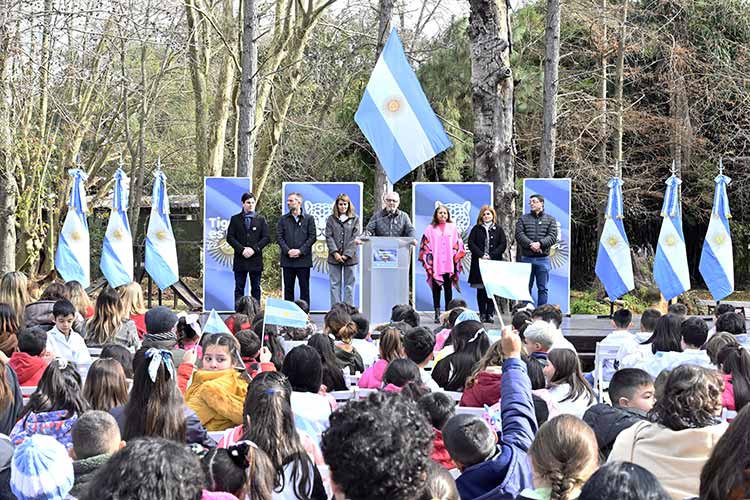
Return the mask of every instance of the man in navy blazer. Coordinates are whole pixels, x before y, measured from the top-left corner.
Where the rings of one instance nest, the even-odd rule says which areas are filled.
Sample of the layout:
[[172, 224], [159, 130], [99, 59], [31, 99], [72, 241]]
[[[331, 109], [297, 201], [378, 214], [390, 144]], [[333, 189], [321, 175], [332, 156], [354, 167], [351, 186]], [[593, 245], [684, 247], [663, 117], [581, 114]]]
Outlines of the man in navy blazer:
[[250, 275], [251, 294], [256, 300], [261, 301], [261, 278], [263, 267], [262, 249], [270, 242], [268, 226], [264, 217], [255, 212], [256, 199], [252, 193], [246, 192], [241, 196], [242, 206], [242, 211], [232, 216], [227, 231], [227, 242], [234, 250], [233, 270], [235, 277], [235, 287], [234, 294], [235, 300], [244, 295], [244, 291], [248, 274]]

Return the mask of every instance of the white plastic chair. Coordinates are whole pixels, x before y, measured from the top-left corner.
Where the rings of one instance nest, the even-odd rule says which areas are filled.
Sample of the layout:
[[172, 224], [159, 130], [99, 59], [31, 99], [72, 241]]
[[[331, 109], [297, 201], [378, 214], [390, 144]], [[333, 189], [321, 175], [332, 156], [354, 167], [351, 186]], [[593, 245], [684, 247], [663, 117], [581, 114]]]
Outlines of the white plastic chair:
[[608, 389], [609, 383], [603, 380], [603, 370], [605, 361], [617, 362], [617, 357], [620, 347], [616, 345], [602, 345], [600, 341], [596, 343], [595, 358], [594, 375], [600, 403], [605, 401], [605, 391]]
[[308, 341], [301, 341], [283, 340], [283, 348], [286, 355], [292, 349], [297, 346], [302, 345], [306, 345]]
[[89, 353], [92, 358], [99, 358], [101, 354], [102, 350], [102, 348], [89, 347], [88, 350]]
[[458, 406], [454, 409], [456, 414], [465, 414], [476, 415], [482, 417], [485, 413], [484, 408], [472, 407], [466, 407]]
[[365, 399], [372, 393], [377, 392], [377, 389], [371, 389], [357, 388], [356, 391], [355, 395], [355, 399], [360, 400]]
[[344, 390], [342, 391], [332, 391], [327, 393], [334, 397], [337, 402], [349, 401], [348, 400], [354, 399], [355, 395], [355, 390]]

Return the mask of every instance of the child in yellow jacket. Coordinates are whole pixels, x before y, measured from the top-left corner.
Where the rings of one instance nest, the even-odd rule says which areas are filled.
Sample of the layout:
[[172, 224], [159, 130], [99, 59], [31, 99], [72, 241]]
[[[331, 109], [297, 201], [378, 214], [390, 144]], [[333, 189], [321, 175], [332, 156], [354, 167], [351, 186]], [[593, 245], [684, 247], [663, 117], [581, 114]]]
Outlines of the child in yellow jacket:
[[[246, 372], [240, 354], [240, 347], [236, 338], [230, 334], [217, 333], [207, 335], [203, 342], [202, 369], [192, 370], [197, 357], [194, 349], [187, 351], [178, 370], [179, 378], [189, 378], [192, 372], [192, 381], [185, 393], [186, 404], [197, 414], [201, 422], [208, 431], [220, 431], [242, 424], [244, 420], [243, 407], [250, 378]], [[270, 360], [270, 352], [266, 348], [265, 353], [261, 350], [260, 358], [265, 354]]]

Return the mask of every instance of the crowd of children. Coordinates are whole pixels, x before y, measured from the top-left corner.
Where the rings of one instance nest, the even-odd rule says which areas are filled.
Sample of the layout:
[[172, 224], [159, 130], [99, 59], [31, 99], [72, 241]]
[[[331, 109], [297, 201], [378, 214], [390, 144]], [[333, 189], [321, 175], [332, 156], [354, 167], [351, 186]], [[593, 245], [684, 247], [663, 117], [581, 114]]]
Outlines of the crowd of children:
[[[93, 301], [79, 283], [50, 283], [36, 300], [24, 274], [10, 271], [0, 282], [0, 498], [99, 499], [147, 498], [200, 499], [464, 499], [734, 499], [750, 498], [750, 408], [750, 356], [744, 318], [732, 308], [720, 307], [712, 326], [676, 305], [665, 315], [651, 308], [641, 314], [639, 332], [632, 331], [633, 316], [627, 309], [614, 312], [611, 333], [600, 342], [618, 353], [596, 362], [599, 372], [584, 373], [579, 355], [561, 333], [562, 314], [556, 306], [518, 307], [498, 339], [460, 299], [451, 302], [436, 331], [419, 324], [419, 315], [409, 305], [395, 305], [389, 324], [372, 326], [352, 305], [334, 303], [319, 329], [311, 319], [304, 328], [265, 326], [260, 302], [243, 296], [223, 325], [208, 327], [194, 314], [177, 314], [163, 306], [146, 309], [139, 284], [101, 290]], [[355, 383], [362, 390], [375, 390], [366, 398], [352, 398]]]

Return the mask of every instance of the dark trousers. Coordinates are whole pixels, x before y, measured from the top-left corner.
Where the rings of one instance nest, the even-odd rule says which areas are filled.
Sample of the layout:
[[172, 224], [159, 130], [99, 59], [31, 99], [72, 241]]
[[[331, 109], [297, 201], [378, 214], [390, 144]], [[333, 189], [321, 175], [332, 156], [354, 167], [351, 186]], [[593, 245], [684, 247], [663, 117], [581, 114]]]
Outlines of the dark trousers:
[[300, 290], [300, 299], [307, 302], [308, 306], [310, 305], [310, 294], [309, 290], [310, 276], [310, 267], [283, 267], [284, 296], [284, 300], [293, 301], [294, 299], [295, 285], [295, 277], [298, 281]]
[[485, 288], [477, 288], [477, 301], [480, 317], [487, 315], [494, 316], [495, 309], [492, 300], [488, 296]]
[[248, 273], [250, 277], [251, 292], [251, 296], [260, 302], [261, 298], [261, 277], [262, 271], [234, 271], [235, 281], [235, 287], [234, 292], [235, 302], [244, 295], [245, 286]]
[[440, 309], [440, 303], [441, 287], [444, 291], [445, 297], [445, 301], [446, 309], [448, 304], [452, 299], [452, 286], [451, 275], [446, 273], [447, 274], [443, 274], [443, 283], [442, 288], [434, 279], [432, 286], [433, 304], [435, 309]]

